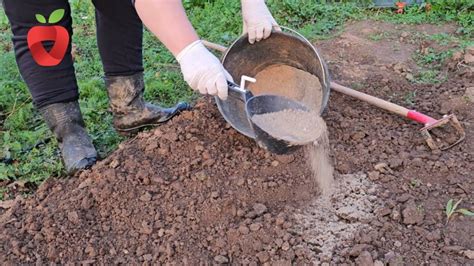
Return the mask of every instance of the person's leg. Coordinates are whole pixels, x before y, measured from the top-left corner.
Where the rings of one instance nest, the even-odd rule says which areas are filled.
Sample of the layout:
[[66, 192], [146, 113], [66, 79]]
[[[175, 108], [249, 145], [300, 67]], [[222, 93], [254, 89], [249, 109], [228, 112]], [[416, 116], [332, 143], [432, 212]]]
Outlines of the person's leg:
[[[20, 72], [32, 95], [34, 104], [39, 110], [48, 126], [55, 135], [59, 143], [63, 160], [66, 170], [70, 173], [89, 167], [96, 161], [97, 154], [91, 140], [87, 134], [79, 107], [78, 101], [78, 91], [71, 52], [72, 19], [70, 13], [70, 7], [67, 0], [3, 0], [4, 8], [11, 25], [16, 59]], [[61, 9], [65, 12], [59, 11], [52, 15], [53, 11]]]
[[114, 115], [114, 126], [120, 132], [133, 132], [137, 129], [149, 125], [153, 125], [167, 121], [182, 110], [189, 109], [189, 104], [181, 103], [172, 108], [164, 108], [146, 103], [143, 98], [144, 87], [143, 76], [142, 40], [143, 34], [143, 25], [133, 5], [131, 0], [93, 0], [96, 10], [97, 38], [99, 50], [104, 68], [106, 85], [109, 97], [111, 110]]
[[[13, 41], [16, 59], [21, 75], [28, 87], [32, 95], [33, 101], [36, 107], [40, 108], [50, 104], [69, 101], [73, 101], [78, 99], [78, 87], [76, 81], [71, 53], [70, 36], [72, 36], [72, 19], [70, 15], [70, 8], [67, 0], [44, 0], [40, 1], [36, 0], [3, 0], [4, 9], [10, 22], [13, 35]], [[36, 26], [46, 26], [51, 25], [60, 26], [67, 30], [69, 36], [67, 39], [68, 45], [63, 60], [58, 64], [54, 66], [42, 66], [35, 61], [28, 45], [28, 34], [32, 35], [31, 29]], [[37, 19], [38, 15], [42, 15], [47, 21], [52, 12], [58, 9], [65, 9], [64, 17], [58, 22], [53, 24], [47, 24], [40, 23]], [[51, 41], [42, 42], [46, 51], [50, 51], [55, 43]]]
[[142, 45], [143, 29], [143, 25], [130, 0], [93, 0], [96, 10], [97, 40], [99, 50], [103, 65], [104, 71], [106, 76], [129, 76], [143, 72]]

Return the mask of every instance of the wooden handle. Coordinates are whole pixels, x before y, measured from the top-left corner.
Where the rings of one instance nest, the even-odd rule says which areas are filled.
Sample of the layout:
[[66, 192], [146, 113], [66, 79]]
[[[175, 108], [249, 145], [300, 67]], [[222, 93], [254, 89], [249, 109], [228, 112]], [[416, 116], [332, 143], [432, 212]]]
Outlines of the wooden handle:
[[410, 110], [406, 108], [384, 100], [349, 88], [338, 84], [332, 81], [330, 84], [331, 89], [341, 93], [358, 99], [383, 109], [399, 115], [407, 118], [408, 113]]
[[214, 43], [204, 40], [202, 40], [202, 43], [207, 47], [211, 49], [213, 49], [219, 51], [223, 53], [226, 52], [227, 48], [227, 47]]

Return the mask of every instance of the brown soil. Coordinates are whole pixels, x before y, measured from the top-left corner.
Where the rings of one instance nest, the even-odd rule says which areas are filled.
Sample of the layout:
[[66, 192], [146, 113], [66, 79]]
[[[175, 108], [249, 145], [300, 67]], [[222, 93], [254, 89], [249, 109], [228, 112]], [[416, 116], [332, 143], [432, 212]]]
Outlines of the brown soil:
[[302, 103], [311, 110], [320, 111], [322, 100], [322, 88], [318, 78], [315, 76], [309, 73], [293, 67], [285, 65], [273, 65], [266, 68], [257, 74], [256, 77], [257, 82], [249, 85], [249, 88], [254, 95], [270, 94], [287, 97], [298, 101]]
[[324, 121], [317, 112], [312, 112], [301, 110], [291, 109], [287, 109], [282, 111], [262, 114], [252, 116], [252, 122], [271, 136], [277, 139], [284, 140], [296, 145], [305, 144], [316, 141], [322, 134], [325, 127]]
[[[349, 265], [424, 265], [474, 265], [474, 219], [456, 214], [447, 225], [444, 210], [447, 201], [463, 199], [460, 207], [474, 210], [474, 138], [474, 102], [465, 96], [474, 85], [474, 75], [471, 69], [460, 66], [447, 73], [449, 81], [435, 85], [410, 83], [401, 69], [394, 66], [384, 53], [361, 53], [361, 47], [371, 51], [380, 51], [387, 43], [370, 40], [364, 32], [375, 27], [391, 29], [390, 34], [407, 36], [391, 40], [391, 44], [407, 48], [404, 52], [413, 53], [417, 44], [413, 36], [416, 31], [429, 33], [438, 27], [399, 26], [370, 22], [349, 25], [347, 33], [361, 38], [348, 41], [343, 36], [316, 44], [328, 60], [332, 76], [346, 86], [356, 84], [360, 90], [407, 106], [406, 97], [416, 91], [416, 97], [412, 100], [419, 111], [438, 117], [445, 113], [456, 113], [467, 133], [466, 141], [451, 149], [440, 153], [430, 151], [419, 134], [419, 125], [336, 93], [331, 94], [328, 110], [324, 117], [327, 123], [335, 176], [334, 193], [328, 197], [318, 197], [310, 169], [302, 150], [290, 155], [278, 156], [267, 153], [250, 140], [229, 128], [211, 102], [200, 102], [194, 111], [185, 113], [157, 129], [142, 133], [121, 145], [116, 152], [90, 170], [75, 178], [46, 181], [31, 198], [3, 202], [0, 207], [0, 263], [5, 264], [60, 263], [73, 262], [87, 264], [198, 264], [273, 264], [284, 265], [328, 262]], [[411, 59], [396, 62], [409, 67]]]
[[51, 180], [42, 185], [34, 196], [25, 202], [20, 200], [2, 217], [0, 241], [0, 261], [26, 262], [45, 261], [67, 262], [71, 260], [110, 263], [138, 263], [145, 261], [180, 264], [184, 263], [193, 264], [209, 261], [243, 263], [269, 260], [304, 261], [309, 252], [307, 247], [298, 244], [302, 242], [301, 237], [290, 232], [293, 218], [290, 210], [307, 202], [313, 197], [314, 191], [310, 172], [300, 154], [285, 156], [273, 156], [258, 147], [255, 143], [226, 126], [214, 105], [209, 102], [200, 102], [194, 111], [185, 113], [158, 129], [142, 134], [124, 144], [112, 156], [96, 165], [93, 170], [82, 173], [80, 177], [58, 182]]

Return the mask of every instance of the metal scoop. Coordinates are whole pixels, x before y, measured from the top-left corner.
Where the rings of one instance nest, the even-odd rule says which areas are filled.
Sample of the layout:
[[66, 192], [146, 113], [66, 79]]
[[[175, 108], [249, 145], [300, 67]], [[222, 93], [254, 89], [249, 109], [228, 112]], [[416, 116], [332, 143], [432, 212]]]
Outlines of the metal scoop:
[[251, 126], [255, 133], [258, 145], [273, 153], [280, 154], [285, 154], [294, 151], [303, 146], [312, 142], [295, 144], [285, 140], [276, 138], [255, 124], [252, 119], [254, 115], [260, 115], [268, 113], [272, 113], [290, 109], [291, 110], [297, 110], [310, 111], [303, 104], [285, 97], [273, 95], [263, 95], [255, 96], [248, 90], [244, 89], [245, 80], [253, 81], [247, 77], [243, 76], [243, 80], [240, 86], [232, 82], [228, 81], [229, 93], [229, 97], [239, 98], [245, 102], [245, 107], [247, 118]]

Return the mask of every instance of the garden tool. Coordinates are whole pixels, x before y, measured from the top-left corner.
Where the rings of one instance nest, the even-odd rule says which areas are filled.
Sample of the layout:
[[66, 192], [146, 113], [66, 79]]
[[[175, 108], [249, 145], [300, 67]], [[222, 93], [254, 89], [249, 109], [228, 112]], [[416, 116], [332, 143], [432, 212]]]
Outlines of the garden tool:
[[[332, 81], [330, 84], [331, 89], [341, 93], [366, 102], [370, 104], [399, 115], [419, 123], [421, 123], [425, 126], [419, 130], [429, 146], [432, 150], [446, 150], [458, 144], [464, 140], [465, 136], [465, 131], [454, 114], [444, 116], [438, 120], [414, 110], [410, 110], [406, 108], [384, 100], [349, 88], [338, 84]], [[453, 132], [457, 135], [454, 141], [448, 141], [438, 138], [434, 138], [432, 133], [433, 129], [444, 127], [449, 125], [454, 129]]]
[[303, 104], [285, 97], [273, 95], [264, 95], [254, 96], [250, 91], [245, 89], [245, 81], [255, 82], [255, 79], [243, 75], [240, 86], [232, 82], [228, 81], [229, 93], [229, 98], [237, 98], [242, 101], [244, 101], [246, 116], [255, 134], [255, 139], [258, 145], [273, 153], [280, 154], [285, 154], [294, 151], [300, 147], [313, 142], [308, 140], [308, 143], [301, 143], [295, 144], [283, 139], [276, 138], [268, 133], [253, 122], [252, 117], [255, 115], [259, 115], [287, 110], [298, 110], [309, 111]]

